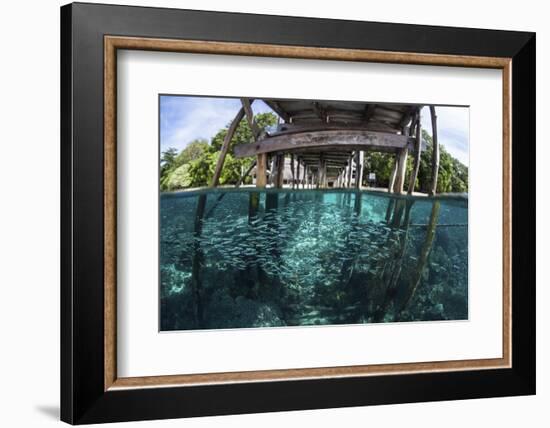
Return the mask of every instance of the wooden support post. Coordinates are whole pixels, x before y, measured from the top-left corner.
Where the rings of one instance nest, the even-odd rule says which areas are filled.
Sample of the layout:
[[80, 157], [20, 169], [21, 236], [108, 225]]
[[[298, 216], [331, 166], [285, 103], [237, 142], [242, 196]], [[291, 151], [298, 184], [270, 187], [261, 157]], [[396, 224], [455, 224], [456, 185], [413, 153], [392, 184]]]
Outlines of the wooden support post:
[[276, 172], [276, 159], [277, 159], [276, 155], [272, 155], [271, 157], [270, 174], [269, 184], [272, 186], [276, 185], [275, 184]]
[[203, 194], [198, 197], [194, 223], [194, 237], [191, 279], [191, 290], [193, 298], [195, 323], [198, 328], [202, 327], [203, 323], [202, 287], [202, 283], [204, 272], [203, 268], [204, 260], [204, 253], [201, 247], [200, 241], [203, 225], [203, 218], [207, 200], [207, 194]]
[[348, 162], [347, 179], [347, 185], [346, 185], [348, 188], [351, 187], [351, 181], [353, 173], [353, 154], [351, 154]]
[[294, 154], [291, 154], [291, 165], [290, 163], [291, 171], [292, 183], [291, 188], [294, 189], [295, 187], [296, 178], [295, 177], [295, 163]]
[[359, 184], [360, 182], [359, 188], [362, 188], [363, 184], [364, 167], [365, 159], [365, 153], [364, 151], [360, 151], [360, 169]]
[[389, 193], [393, 192], [394, 185], [396, 177], [398, 166], [398, 158], [396, 154], [394, 162], [394, 166], [391, 174], [389, 178], [388, 191]]
[[[406, 146], [398, 151], [397, 164], [396, 176], [394, 185], [393, 192], [397, 194], [402, 194], [403, 190], [406, 172], [407, 161], [408, 151], [408, 147]], [[409, 136], [411, 131], [411, 127], [404, 126], [402, 130], [402, 135]]]
[[394, 193], [399, 194], [403, 193], [403, 189], [406, 172], [407, 159], [408, 153], [408, 148], [406, 147], [401, 149], [398, 155], [398, 161], [395, 181], [394, 186], [394, 190], [393, 188]]
[[411, 278], [406, 296], [400, 309], [399, 308], [398, 316], [406, 308], [414, 295], [421, 281], [423, 272], [428, 261], [435, 235], [440, 208], [440, 202], [436, 200], [433, 203], [429, 222], [426, 233], [425, 239], [421, 250], [416, 269]]
[[216, 187], [219, 183], [219, 178], [220, 178], [224, 163], [230, 144], [232, 138], [240, 122], [243, 118], [245, 114], [244, 108], [241, 108], [231, 123], [223, 141], [219, 156], [217, 162], [213, 177], [211, 183], [211, 187]]
[[285, 158], [284, 154], [279, 154], [277, 155], [276, 168], [277, 172], [276, 173], [276, 182], [275, 184], [276, 188], [281, 188], [283, 187], [284, 179], [284, 170]]
[[323, 153], [321, 153], [320, 156], [320, 168], [321, 172], [320, 177], [320, 182], [319, 184], [321, 188], [326, 188], [327, 186], [327, 163], [325, 157]]
[[319, 163], [317, 166], [317, 181], [316, 185], [317, 189], [320, 187], [323, 180], [323, 156], [322, 153], [320, 157], [319, 155]]
[[267, 154], [263, 153], [257, 155], [256, 167], [256, 187], [261, 188], [266, 188], [266, 176], [267, 158]]
[[343, 183], [342, 183], [344, 188], [347, 187], [347, 181], [349, 166], [349, 160], [348, 162], [347, 160], [346, 165], [344, 168], [344, 172]]
[[362, 151], [357, 151], [355, 155], [356, 172], [355, 175], [355, 187], [356, 189], [360, 189], [362, 185], [363, 168], [364, 152]]
[[429, 192], [430, 196], [434, 196], [437, 191], [437, 186], [439, 163], [440, 158], [439, 151], [438, 137], [437, 130], [437, 117], [434, 105], [430, 106], [430, 110], [432, 126], [432, 139], [433, 143], [432, 160], [432, 178], [430, 190]]
[[414, 189], [418, 174], [421, 157], [422, 146], [421, 141], [422, 132], [421, 131], [421, 117], [419, 112], [416, 118], [416, 131], [415, 154], [414, 163], [413, 168], [410, 175], [408, 193], [410, 196], [414, 191]]
[[300, 162], [300, 158], [298, 156], [297, 160], [296, 171], [296, 188], [299, 188], [300, 186], [300, 166], [301, 166]]

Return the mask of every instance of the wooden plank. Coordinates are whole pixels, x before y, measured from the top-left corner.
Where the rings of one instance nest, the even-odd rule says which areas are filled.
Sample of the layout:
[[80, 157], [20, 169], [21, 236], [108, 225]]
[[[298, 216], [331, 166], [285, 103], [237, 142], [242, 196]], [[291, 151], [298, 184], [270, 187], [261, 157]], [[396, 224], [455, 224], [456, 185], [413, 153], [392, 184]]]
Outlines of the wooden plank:
[[230, 125], [224, 139], [217, 162], [213, 177], [211, 183], [211, 187], [216, 187], [219, 183], [219, 178], [220, 178], [224, 163], [229, 147], [232, 138], [240, 122], [244, 118], [245, 114], [244, 108], [240, 108], [238, 112], [233, 120]]
[[432, 160], [432, 178], [431, 185], [429, 193], [432, 197], [436, 194], [437, 190], [437, 185], [440, 155], [439, 154], [439, 149], [437, 127], [437, 117], [434, 105], [430, 106], [430, 110], [432, 125], [432, 139], [433, 143]]
[[410, 175], [408, 193], [410, 196], [414, 191], [414, 189], [418, 174], [421, 157], [422, 148], [421, 139], [422, 132], [421, 131], [421, 117], [419, 113], [416, 117], [416, 131], [415, 154], [413, 168]]
[[257, 166], [256, 173], [256, 187], [261, 188], [266, 188], [266, 180], [267, 158], [267, 154], [263, 153], [258, 154], [256, 162]]
[[263, 100], [266, 105], [267, 105], [286, 122], [291, 122], [291, 118], [289, 114], [283, 109], [282, 108], [278, 102], [274, 100], [264, 99]]
[[239, 158], [257, 155], [258, 153], [285, 152], [299, 150], [306, 151], [309, 149], [336, 150], [340, 149], [359, 150], [366, 150], [371, 149], [393, 151], [400, 149], [407, 146], [410, 140], [408, 136], [362, 130], [325, 130], [327, 131], [308, 132], [276, 136], [272, 136], [252, 144], [242, 144], [234, 147], [235, 157]]
[[390, 120], [393, 122], [399, 123], [400, 121], [403, 117], [403, 112], [397, 112], [394, 110], [388, 109], [383, 106], [385, 105], [378, 105], [375, 116], [385, 118]]

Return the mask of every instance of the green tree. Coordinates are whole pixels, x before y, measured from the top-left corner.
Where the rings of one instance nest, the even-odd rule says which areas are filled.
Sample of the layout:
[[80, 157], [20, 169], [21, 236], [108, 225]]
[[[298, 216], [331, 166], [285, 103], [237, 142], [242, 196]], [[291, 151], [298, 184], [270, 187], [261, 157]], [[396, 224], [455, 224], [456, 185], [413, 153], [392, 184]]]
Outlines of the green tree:
[[166, 191], [170, 191], [187, 187], [190, 187], [191, 181], [189, 174], [189, 170], [190, 164], [183, 164], [175, 169], [165, 176], [161, 178], [161, 190]]
[[365, 158], [366, 170], [363, 176], [364, 180], [368, 180], [369, 173], [375, 173], [378, 186], [386, 187], [389, 185], [389, 181], [392, 171], [393, 171], [395, 155], [386, 153], [376, 152], [369, 152]]
[[[468, 168], [458, 160], [451, 156], [449, 152], [445, 149], [444, 145], [440, 144], [440, 160], [438, 174], [437, 193], [459, 193], [468, 191]], [[422, 136], [426, 146], [422, 153], [418, 177], [418, 180], [415, 186], [415, 190], [428, 192], [432, 179], [432, 165], [433, 143], [432, 137], [423, 129]]]
[[204, 153], [210, 150], [208, 140], [204, 139], [196, 139], [189, 143], [180, 153], [175, 159], [175, 165], [180, 166], [186, 164], [201, 157]]
[[207, 152], [211, 149], [206, 139], [198, 139], [190, 142], [179, 154], [175, 148], [170, 148], [163, 152], [161, 158], [160, 183], [160, 187], [162, 191], [170, 191], [190, 186], [189, 185], [190, 180], [189, 175], [189, 163], [201, 157], [203, 153]]
[[175, 160], [178, 154], [177, 149], [170, 147], [166, 151], [162, 152], [160, 161], [161, 167], [161, 177], [165, 175], [169, 171], [173, 169], [175, 164]]
[[[229, 152], [231, 153], [235, 145], [246, 144], [253, 142], [254, 140], [253, 134], [247, 120], [243, 119], [237, 127], [229, 145]], [[254, 118], [259, 128], [265, 131], [269, 127], [274, 126], [277, 122], [277, 116], [272, 113], [268, 112], [266, 113], [261, 113], [254, 116]], [[211, 142], [211, 148], [215, 151], [221, 150], [224, 139], [228, 132], [229, 124], [227, 126], [216, 133]]]
[[[444, 146], [440, 144], [440, 162], [438, 176], [437, 193], [460, 193], [468, 191], [468, 168], [459, 161], [451, 156]], [[366, 172], [364, 175], [364, 180], [368, 180], [368, 173], [373, 172], [376, 174], [377, 186], [386, 187], [389, 185], [389, 180], [394, 167], [395, 155], [391, 154], [373, 152], [366, 155]], [[428, 192], [431, 184], [432, 176], [432, 165], [433, 141], [431, 136], [423, 129], [422, 135], [424, 146], [421, 156], [419, 170], [415, 187], [415, 191]], [[408, 156], [407, 163], [404, 189], [408, 189], [410, 174], [413, 168], [414, 156]]]
[[[246, 120], [241, 120], [230, 142], [228, 153], [225, 159], [220, 180], [220, 185], [235, 185], [239, 180], [243, 171], [247, 170], [253, 161], [249, 158], [240, 159], [234, 158], [231, 154], [235, 146], [241, 144], [248, 144], [254, 141], [252, 130]], [[191, 187], [200, 187], [209, 185], [212, 179], [222, 145], [227, 134], [230, 123], [226, 127], [218, 131], [212, 139], [208, 152], [203, 152], [201, 156], [190, 164], [189, 173], [190, 177]], [[255, 115], [255, 120], [260, 129], [265, 130], [277, 123], [277, 116], [272, 113], [268, 112]], [[249, 176], [246, 181], [251, 182]]]

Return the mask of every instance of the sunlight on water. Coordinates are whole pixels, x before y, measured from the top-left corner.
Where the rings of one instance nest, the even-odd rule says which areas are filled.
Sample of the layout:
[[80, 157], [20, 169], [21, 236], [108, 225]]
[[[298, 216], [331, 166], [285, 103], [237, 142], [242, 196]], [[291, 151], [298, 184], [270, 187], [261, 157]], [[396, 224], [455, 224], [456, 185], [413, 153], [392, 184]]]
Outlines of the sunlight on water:
[[160, 201], [160, 226], [161, 330], [237, 328], [468, 319], [468, 207], [466, 198], [406, 198], [377, 193], [334, 190], [315, 191], [271, 190], [259, 192], [255, 189], [215, 190], [162, 194]]

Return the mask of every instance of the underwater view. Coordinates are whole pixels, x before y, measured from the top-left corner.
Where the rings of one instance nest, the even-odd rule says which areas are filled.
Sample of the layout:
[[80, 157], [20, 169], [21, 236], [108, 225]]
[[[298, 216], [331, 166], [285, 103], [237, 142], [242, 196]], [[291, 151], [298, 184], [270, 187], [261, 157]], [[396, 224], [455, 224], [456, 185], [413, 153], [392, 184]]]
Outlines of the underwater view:
[[217, 189], [161, 193], [160, 200], [160, 331], [328, 325], [468, 319], [468, 201], [466, 196], [415, 197], [346, 189], [303, 190], [242, 188], [238, 189]]

